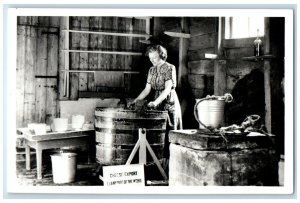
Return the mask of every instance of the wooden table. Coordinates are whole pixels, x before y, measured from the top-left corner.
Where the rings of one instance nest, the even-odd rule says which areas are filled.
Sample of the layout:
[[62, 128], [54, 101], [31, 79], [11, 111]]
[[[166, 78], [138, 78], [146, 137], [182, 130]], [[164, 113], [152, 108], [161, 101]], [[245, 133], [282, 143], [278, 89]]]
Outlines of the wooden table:
[[47, 132], [46, 134], [38, 135], [33, 134], [26, 128], [17, 129], [23, 134], [24, 139], [24, 143], [26, 152], [26, 170], [30, 170], [30, 148], [34, 148], [36, 151], [37, 173], [37, 179], [42, 179], [42, 154], [43, 150], [47, 149], [51, 149], [67, 147], [81, 147], [88, 152], [88, 162], [90, 162], [90, 155], [89, 151], [91, 144], [95, 142], [95, 130], [73, 130], [62, 132]]

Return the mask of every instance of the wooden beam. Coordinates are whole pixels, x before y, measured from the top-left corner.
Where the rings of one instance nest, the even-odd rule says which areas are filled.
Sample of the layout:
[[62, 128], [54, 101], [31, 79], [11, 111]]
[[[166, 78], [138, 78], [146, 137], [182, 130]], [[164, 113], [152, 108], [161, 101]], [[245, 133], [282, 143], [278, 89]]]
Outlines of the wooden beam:
[[256, 56], [242, 57], [242, 60], [249, 61], [264, 61], [266, 59], [275, 59], [275, 56], [271, 55], [265, 55], [261, 56]]
[[139, 128], [139, 139], [140, 143], [139, 152], [139, 164], [146, 164], [147, 160], [146, 145], [147, 140], [146, 137], [146, 129], [144, 128]]
[[[69, 98], [73, 100], [74, 100], [78, 99], [79, 79], [79, 74], [77, 73], [72, 73], [71, 72], [69, 81], [67, 81], [67, 83], [69, 86]], [[80, 34], [78, 33], [73, 33], [71, 37], [68, 39], [71, 44], [70, 43], [70, 47], [74, 47], [75, 49], [79, 49], [80, 47]], [[80, 59], [80, 54], [78, 53], [74, 53], [66, 52], [71, 54], [69, 54], [70, 58], [70, 66], [73, 67], [79, 67]], [[73, 17], [69, 17], [71, 21], [70, 22], [70, 26], [75, 27], [79, 27], [80, 25], [80, 17], [76, 16], [71, 16]]]
[[[235, 49], [242, 48], [251, 47], [251, 48], [253, 47], [253, 43], [256, 38], [257, 37], [252, 37], [250, 38], [233, 39], [227, 39], [223, 40], [222, 44], [223, 48], [230, 49], [232, 49], [237, 48]], [[264, 44], [264, 37], [260, 37], [260, 38], [263, 42]]]
[[[179, 60], [178, 77], [178, 82], [177, 80], [178, 87], [181, 87], [182, 85], [182, 79], [186, 77], [187, 77], [187, 56], [188, 46], [188, 42], [187, 38], [185, 38], [181, 37], [179, 41]], [[182, 31], [186, 32], [188, 30], [187, 19], [183, 17], [181, 20], [181, 27]]]
[[92, 53], [107, 54], [111, 54], [126, 55], [141, 55], [143, 54], [139, 52], [135, 52], [121, 51], [96, 51], [80, 50], [63, 50], [68, 53], [68, 52], [77, 53]]
[[[270, 60], [264, 60], [264, 82], [265, 102], [265, 123], [268, 133], [272, 133], [272, 128], [271, 105], [271, 75], [270, 77], [271, 67]], [[265, 47], [264, 51], [266, 55], [270, 55], [271, 48], [269, 47], [271, 46], [270, 41], [270, 18], [266, 17], [265, 20]]]
[[111, 32], [97, 31], [92, 31], [76, 30], [63, 30], [61, 31], [67, 32], [78, 33], [89, 34], [106, 35], [115, 36], [132, 37], [151, 37], [151, 35], [149, 34], [130, 33]]
[[[69, 97], [69, 73], [67, 72], [65, 72], [64, 79], [64, 96]], [[69, 68], [69, 52], [64, 52], [64, 66], [65, 70], [68, 70]], [[68, 50], [69, 48], [69, 32], [66, 32], [65, 35], [64, 42], [65, 40], [64, 49]], [[65, 21], [64, 21], [66, 29], [69, 29], [69, 16], [65, 17], [64, 18]]]
[[117, 17], [128, 18], [132, 18], [144, 20], [150, 19], [153, 17], [149, 16], [115, 16]]
[[81, 73], [93, 73], [97, 72], [112, 73], [119, 73], [121, 72], [125, 74], [140, 74], [140, 72], [138, 71], [131, 71], [123, 70], [125, 71], [121, 70], [110, 70], [112, 71], [108, 70], [60, 70], [66, 72]]
[[[224, 95], [226, 90], [226, 61], [224, 60], [215, 60], [214, 65], [214, 95], [219, 96]], [[223, 41], [225, 37], [225, 33], [224, 29], [225, 25], [225, 18], [223, 17], [219, 17], [218, 23], [216, 23], [216, 30], [218, 31], [218, 35], [216, 35], [216, 41], [217, 43], [215, 45], [215, 53], [218, 53], [218, 57], [221, 58], [223, 57], [223, 52], [222, 41]]]
[[172, 37], [184, 38], [188, 38], [187, 39], [191, 37], [191, 35], [187, 33], [182, 33], [176, 32], [167, 31], [163, 32], [167, 35], [168, 35]]
[[82, 91], [84, 92], [79, 91], [78, 93], [78, 97], [81, 98], [120, 98], [125, 96], [125, 93], [123, 92], [98, 92], [92, 91], [94, 92], [90, 92]]

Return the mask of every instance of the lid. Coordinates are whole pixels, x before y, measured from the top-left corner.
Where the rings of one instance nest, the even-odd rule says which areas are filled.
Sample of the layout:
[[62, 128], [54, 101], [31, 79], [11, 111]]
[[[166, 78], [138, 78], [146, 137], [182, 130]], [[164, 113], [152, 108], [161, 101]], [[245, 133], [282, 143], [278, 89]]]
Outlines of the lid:
[[67, 157], [69, 157], [67, 158], [77, 156], [77, 154], [72, 152], [59, 152], [61, 153], [57, 153], [50, 156], [54, 156]]

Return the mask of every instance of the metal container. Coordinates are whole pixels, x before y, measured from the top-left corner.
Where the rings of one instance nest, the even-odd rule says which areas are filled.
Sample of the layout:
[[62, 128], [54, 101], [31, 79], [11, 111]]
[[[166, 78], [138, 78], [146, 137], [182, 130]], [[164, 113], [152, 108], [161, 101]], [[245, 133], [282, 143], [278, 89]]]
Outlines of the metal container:
[[224, 110], [225, 102], [231, 102], [233, 98], [232, 98], [231, 94], [226, 94], [223, 96], [207, 96], [206, 98], [200, 99], [196, 99], [196, 103], [194, 107], [194, 115], [199, 124], [199, 129], [203, 129], [206, 128], [210, 129], [219, 128], [224, 125]]
[[51, 156], [52, 168], [53, 178], [53, 182], [56, 183], [60, 184], [63, 183], [67, 183], [74, 182], [75, 180], [77, 166], [76, 163], [76, 158], [77, 154], [75, 153], [63, 152], [62, 152], [52, 155]]

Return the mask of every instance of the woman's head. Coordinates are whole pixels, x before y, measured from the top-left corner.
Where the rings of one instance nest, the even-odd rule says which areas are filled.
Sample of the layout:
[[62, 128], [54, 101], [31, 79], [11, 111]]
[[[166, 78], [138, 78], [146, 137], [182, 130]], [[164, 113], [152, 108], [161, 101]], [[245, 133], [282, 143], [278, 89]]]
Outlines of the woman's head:
[[155, 46], [151, 46], [147, 48], [146, 53], [146, 57], [147, 55], [152, 63], [150, 56], [153, 55], [157, 55], [153, 53], [157, 53], [158, 56], [161, 60], [166, 61], [167, 57], [167, 51], [163, 46], [159, 45], [153, 45]]

